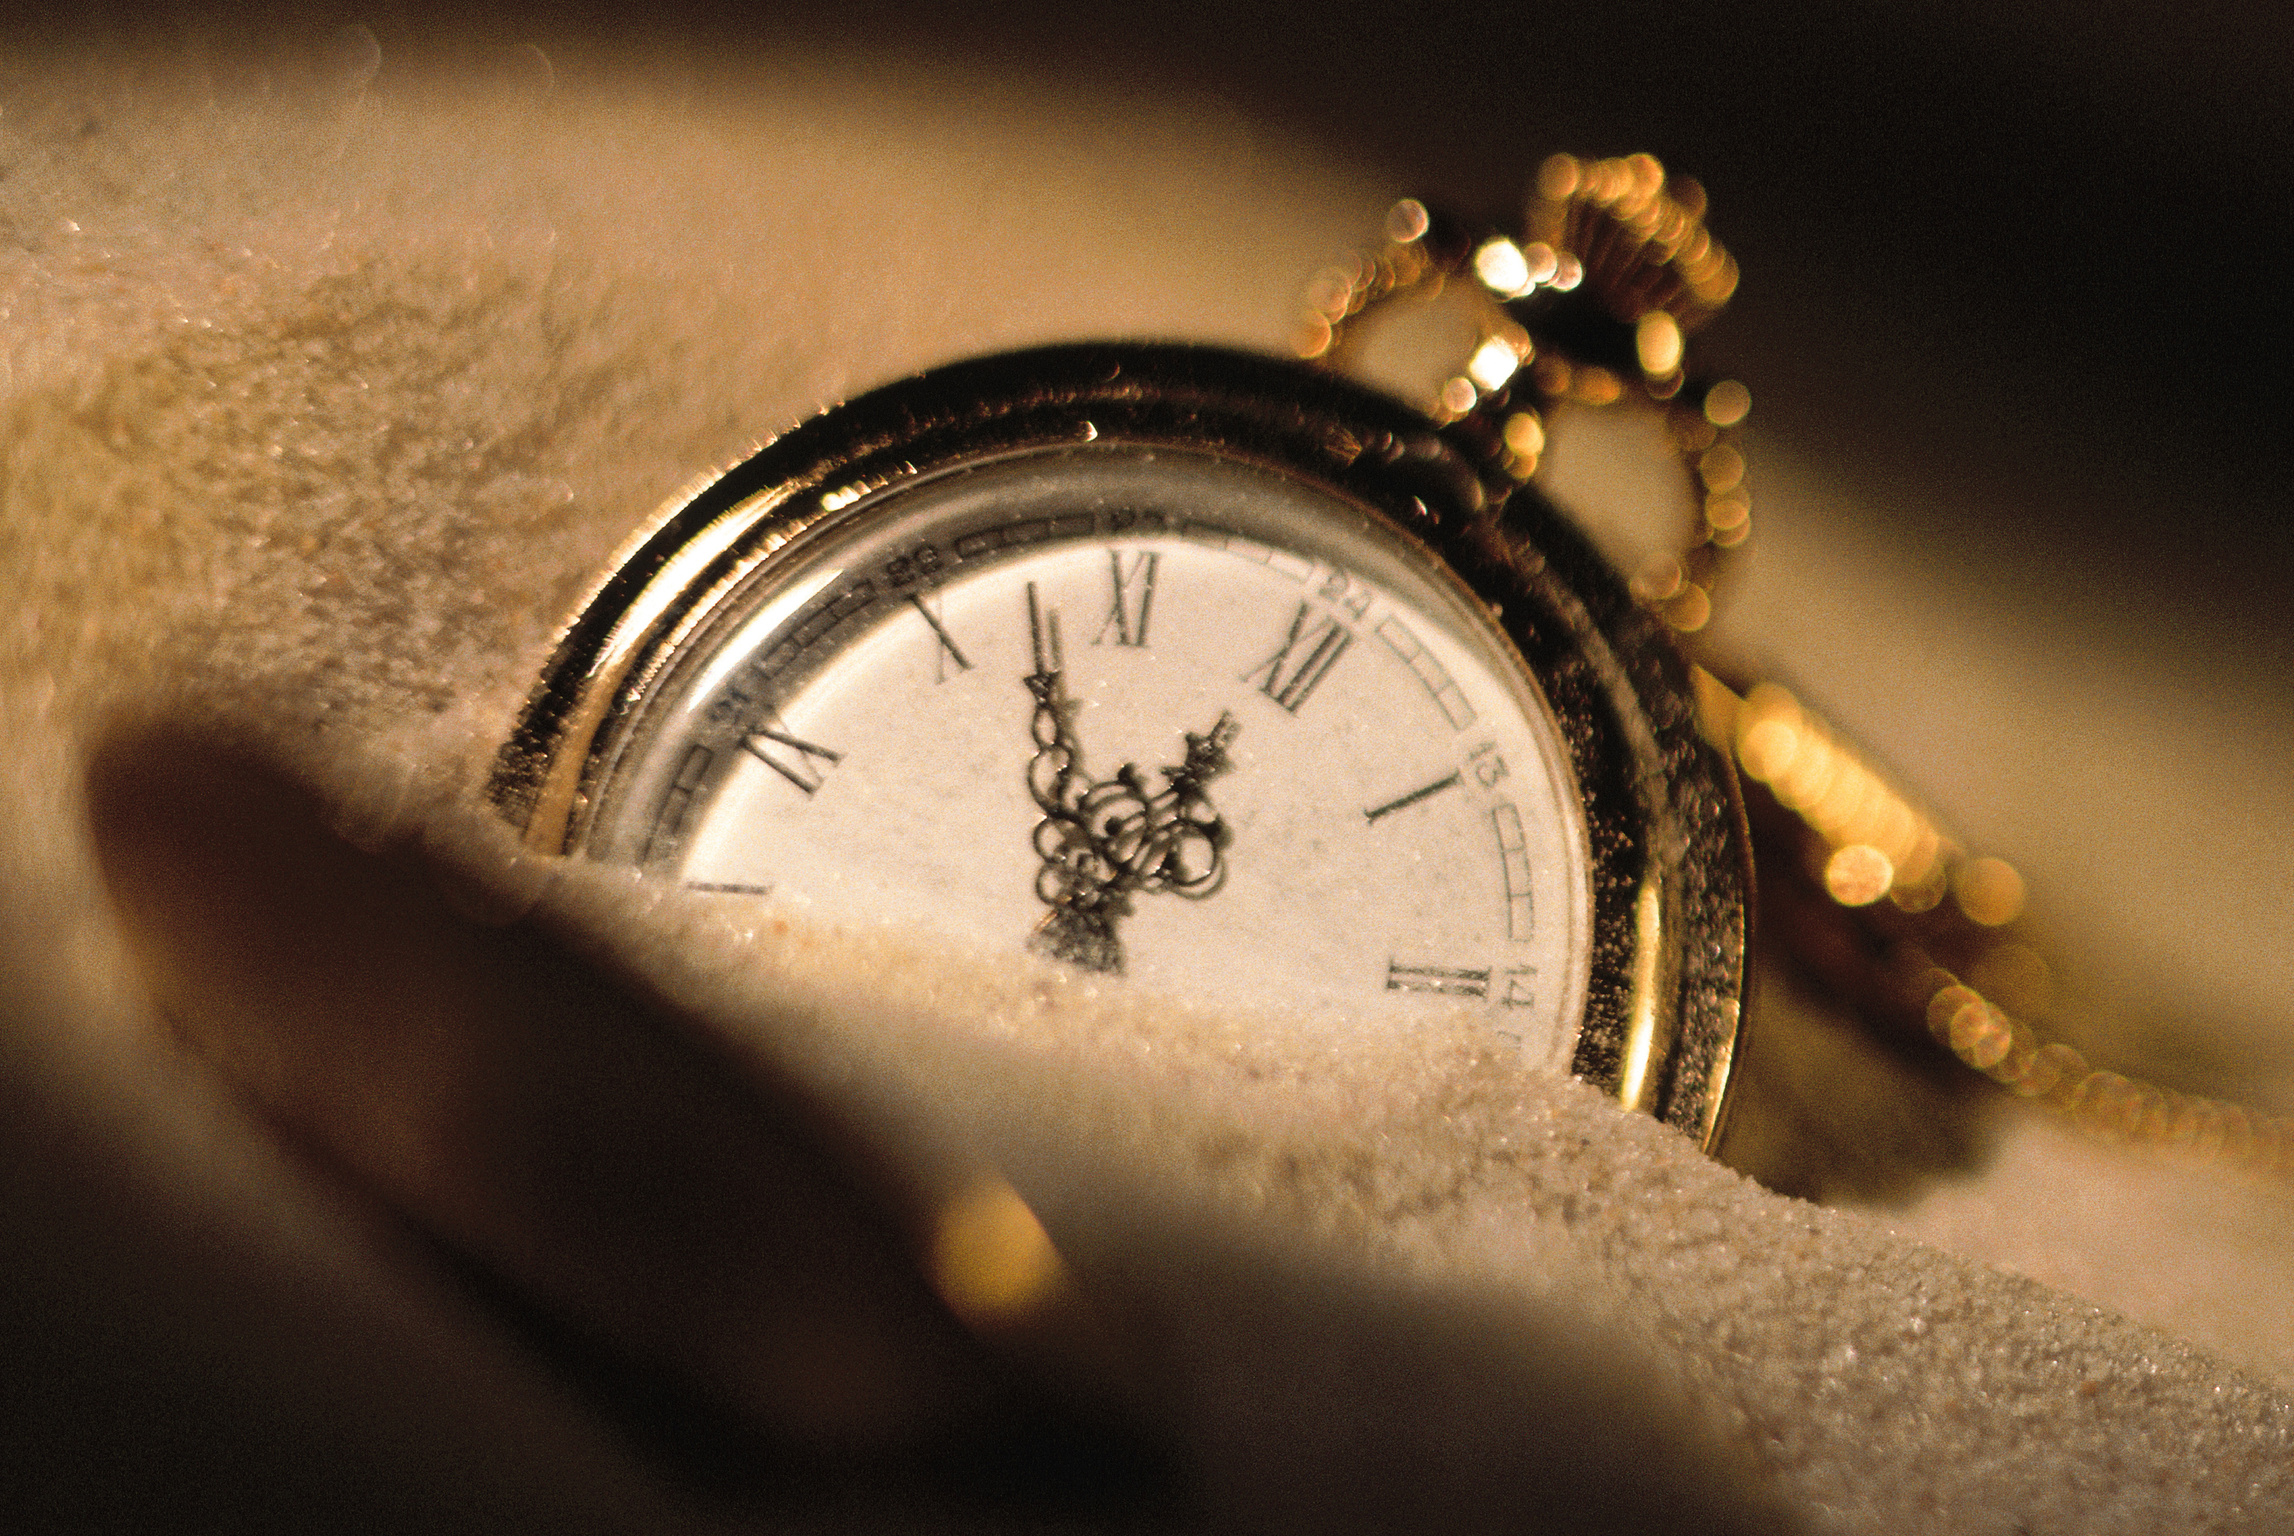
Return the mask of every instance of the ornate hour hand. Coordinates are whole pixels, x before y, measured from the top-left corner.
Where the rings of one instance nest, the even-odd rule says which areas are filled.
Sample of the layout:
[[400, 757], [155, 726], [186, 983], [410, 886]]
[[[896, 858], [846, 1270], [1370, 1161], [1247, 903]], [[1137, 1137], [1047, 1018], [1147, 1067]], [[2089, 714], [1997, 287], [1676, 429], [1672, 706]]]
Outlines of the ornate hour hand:
[[1029, 788], [1042, 813], [1032, 839], [1041, 861], [1035, 891], [1049, 909], [1028, 941], [1030, 949], [1084, 969], [1117, 974], [1124, 968], [1116, 921], [1129, 912], [1135, 892], [1205, 898], [1224, 882], [1224, 851], [1232, 836], [1204, 791], [1205, 782], [1232, 766], [1225, 750], [1240, 728], [1226, 711], [1207, 733], [1184, 732], [1186, 751], [1180, 765], [1160, 769], [1165, 786], [1155, 791], [1135, 764], [1125, 763], [1111, 779], [1093, 782], [1083, 770], [1064, 689], [1057, 613], [1043, 610], [1033, 582], [1027, 588], [1035, 670], [1025, 680], [1035, 702]]

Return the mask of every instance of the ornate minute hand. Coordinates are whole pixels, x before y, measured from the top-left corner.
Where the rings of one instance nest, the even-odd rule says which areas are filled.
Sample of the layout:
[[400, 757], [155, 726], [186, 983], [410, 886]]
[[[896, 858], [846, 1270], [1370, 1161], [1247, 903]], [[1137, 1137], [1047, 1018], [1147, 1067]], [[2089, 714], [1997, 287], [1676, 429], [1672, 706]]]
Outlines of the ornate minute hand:
[[1094, 783], [1083, 770], [1063, 681], [1057, 613], [1042, 609], [1034, 583], [1027, 587], [1035, 671], [1024, 680], [1037, 703], [1031, 729], [1036, 748], [1028, 774], [1030, 792], [1043, 813], [1032, 839], [1042, 863], [1034, 886], [1049, 910], [1030, 937], [1029, 948], [1084, 969], [1117, 974], [1124, 968], [1116, 924], [1137, 892], [1201, 899], [1218, 889], [1225, 877], [1224, 851], [1232, 836], [1203, 789], [1206, 781], [1232, 766], [1225, 750], [1240, 728], [1225, 711], [1207, 734], [1187, 732], [1184, 762], [1160, 770], [1166, 782], [1160, 793], [1151, 790], [1137, 766], [1126, 762], [1111, 779]]

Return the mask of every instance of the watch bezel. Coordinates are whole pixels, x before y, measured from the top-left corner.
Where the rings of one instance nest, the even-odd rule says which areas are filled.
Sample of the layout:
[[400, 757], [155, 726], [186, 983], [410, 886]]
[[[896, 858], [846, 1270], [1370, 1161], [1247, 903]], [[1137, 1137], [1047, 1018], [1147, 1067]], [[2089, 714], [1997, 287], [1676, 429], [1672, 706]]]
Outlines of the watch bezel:
[[810, 419], [672, 504], [628, 544], [564, 632], [495, 764], [487, 795], [536, 850], [565, 855], [582, 850], [599, 789], [661, 673], [722, 600], [780, 547], [888, 489], [982, 460], [1100, 439], [1211, 452], [1267, 466], [1363, 506], [1460, 580], [1488, 610], [1553, 710], [1581, 795], [1589, 842], [1592, 948], [1586, 1005], [1571, 1055], [1574, 1075], [1714, 1146], [1741, 1024], [1750, 883], [1748, 843], [1732, 769], [1699, 731], [1688, 667], [1662, 626], [1637, 604], [1580, 533], [1533, 488], [1496, 486], [1471, 451], [1407, 406], [1341, 379], [1276, 359], [1198, 345], [1099, 343], [1054, 347], [951, 364], [886, 385]]

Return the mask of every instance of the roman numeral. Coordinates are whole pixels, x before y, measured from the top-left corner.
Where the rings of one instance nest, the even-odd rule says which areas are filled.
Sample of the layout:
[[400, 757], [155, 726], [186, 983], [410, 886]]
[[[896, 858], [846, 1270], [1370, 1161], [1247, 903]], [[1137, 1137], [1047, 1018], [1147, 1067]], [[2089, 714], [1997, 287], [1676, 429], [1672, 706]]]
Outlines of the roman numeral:
[[[1259, 680], [1260, 690], [1287, 711], [1294, 713], [1306, 702], [1354, 638], [1337, 620], [1324, 617], [1310, 629], [1307, 624], [1312, 615], [1309, 605], [1301, 601], [1280, 647], [1264, 662], [1242, 675], [1242, 681]], [[1284, 667], [1292, 667], [1286, 678]]]
[[1487, 969], [1459, 969], [1429, 966], [1404, 966], [1390, 960], [1386, 990], [1486, 999], [1491, 972]]
[[1147, 645], [1150, 614], [1160, 554], [1145, 551], [1134, 556], [1127, 571], [1119, 551], [1110, 549], [1108, 553], [1112, 586], [1111, 607], [1093, 644], [1103, 644], [1112, 630], [1117, 645], [1139, 648]]
[[1041, 605], [1036, 583], [1028, 582], [1026, 588], [1031, 638], [1032, 656], [1037, 677], [1048, 677], [1063, 671], [1057, 609]]
[[[823, 781], [826, 767], [842, 762], [842, 753], [803, 740], [782, 730], [762, 727], [741, 741], [741, 747], [809, 797], [816, 793]], [[788, 753], [776, 754], [775, 747], [788, 749]]]
[[936, 683], [944, 682], [946, 661], [952, 659], [960, 670], [969, 670], [971, 665], [954, 641], [940, 618], [924, 601], [921, 595], [912, 593], [908, 599], [934, 633], [939, 646], [934, 653]]

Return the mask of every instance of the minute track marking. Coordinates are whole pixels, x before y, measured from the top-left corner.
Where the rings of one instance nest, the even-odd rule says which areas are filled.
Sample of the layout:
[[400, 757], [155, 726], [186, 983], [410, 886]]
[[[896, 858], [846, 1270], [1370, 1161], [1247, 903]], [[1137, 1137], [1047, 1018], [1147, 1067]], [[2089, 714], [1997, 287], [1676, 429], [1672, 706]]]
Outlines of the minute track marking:
[[1462, 783], [1462, 772], [1454, 771], [1445, 777], [1376, 807], [1366, 809], [1363, 813], [1367, 821], [1374, 824], [1383, 817], [1410, 807]]

